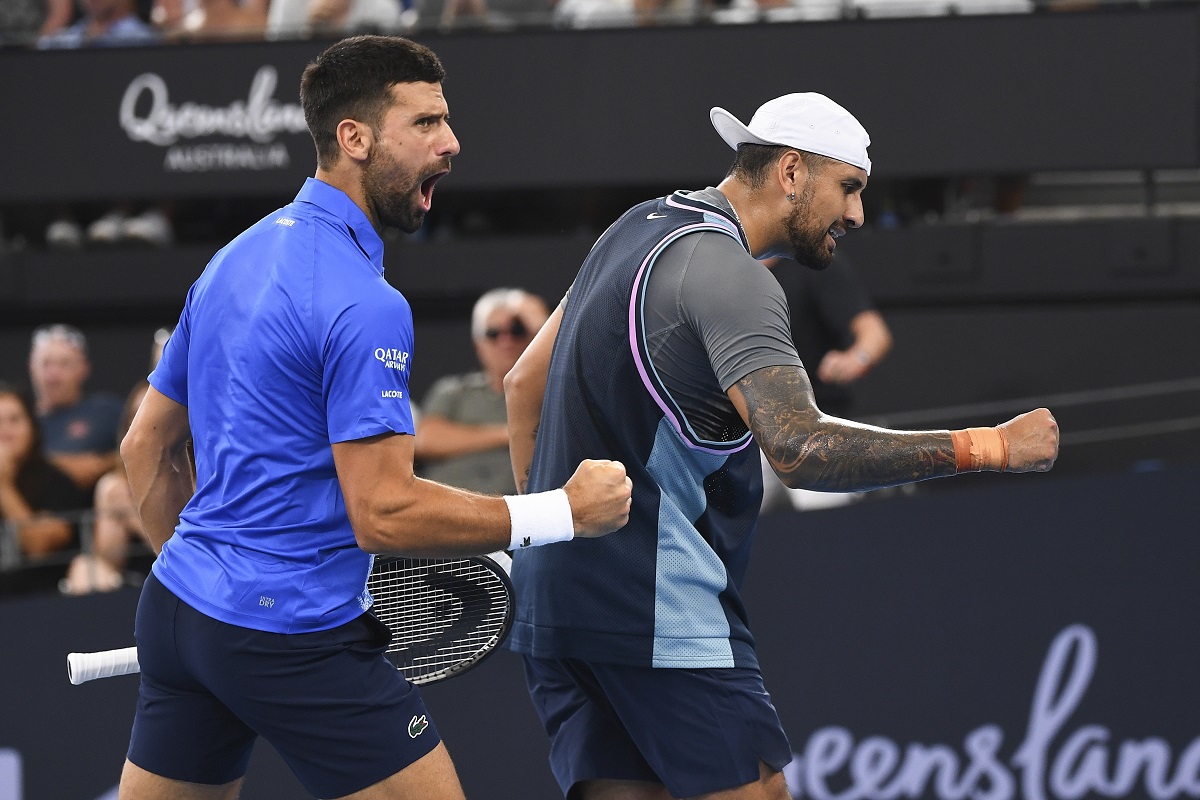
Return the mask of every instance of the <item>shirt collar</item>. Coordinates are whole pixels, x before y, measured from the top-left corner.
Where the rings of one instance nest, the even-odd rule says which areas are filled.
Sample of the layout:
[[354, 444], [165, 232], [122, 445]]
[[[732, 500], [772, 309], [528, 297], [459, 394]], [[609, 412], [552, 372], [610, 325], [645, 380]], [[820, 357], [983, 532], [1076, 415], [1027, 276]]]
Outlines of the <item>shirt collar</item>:
[[309, 177], [295, 198], [296, 202], [306, 202], [315, 205], [344, 222], [359, 247], [382, 275], [384, 271], [383, 262], [384, 243], [371, 224], [365, 213], [341, 190], [320, 180]]
[[706, 204], [722, 212], [724, 216], [735, 224], [746, 249], [750, 250], [748, 236], [732, 204], [720, 189], [710, 186], [702, 190], [688, 192], [682, 191], [676, 193], [688, 199]]

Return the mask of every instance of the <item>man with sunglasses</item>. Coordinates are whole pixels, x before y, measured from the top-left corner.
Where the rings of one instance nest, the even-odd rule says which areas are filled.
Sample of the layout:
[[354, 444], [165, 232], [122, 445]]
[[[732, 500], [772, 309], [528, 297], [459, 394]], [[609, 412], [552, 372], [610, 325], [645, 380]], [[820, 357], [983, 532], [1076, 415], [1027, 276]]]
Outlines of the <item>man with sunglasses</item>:
[[475, 303], [471, 320], [471, 335], [481, 370], [467, 374], [447, 376], [436, 382], [423, 402], [415, 443], [415, 454], [421, 465], [420, 472], [426, 478], [457, 487], [490, 494], [512, 494], [515, 490], [509, 455], [503, 379], [548, 317], [548, 308], [540, 297], [517, 288], [498, 288], [485, 293]]

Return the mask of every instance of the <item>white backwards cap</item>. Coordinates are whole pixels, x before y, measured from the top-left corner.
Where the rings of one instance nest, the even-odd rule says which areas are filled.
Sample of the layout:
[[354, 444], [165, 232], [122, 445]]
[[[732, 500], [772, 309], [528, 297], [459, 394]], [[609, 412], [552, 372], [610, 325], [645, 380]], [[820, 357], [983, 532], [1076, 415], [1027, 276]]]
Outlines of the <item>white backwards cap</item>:
[[866, 153], [870, 139], [865, 129], [850, 113], [824, 95], [810, 92], [788, 94], [769, 101], [758, 108], [748, 127], [723, 108], [715, 107], [710, 110], [710, 118], [716, 130], [725, 142], [736, 150], [740, 144], [781, 145], [832, 158], [863, 169], [870, 175], [871, 163]]

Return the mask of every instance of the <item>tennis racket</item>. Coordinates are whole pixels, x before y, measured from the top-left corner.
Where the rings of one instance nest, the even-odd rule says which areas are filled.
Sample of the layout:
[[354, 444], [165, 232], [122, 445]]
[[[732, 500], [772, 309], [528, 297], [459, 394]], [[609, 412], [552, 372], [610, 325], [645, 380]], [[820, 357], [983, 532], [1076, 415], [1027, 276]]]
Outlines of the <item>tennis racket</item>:
[[[392, 638], [385, 655], [410, 683], [425, 685], [461, 675], [484, 660], [503, 642], [511, 627], [514, 610], [513, 588], [509, 576], [511, 561], [507, 553], [499, 552], [485, 556], [451, 559], [424, 559], [382, 555], [376, 557], [367, 585], [375, 601], [372, 611], [392, 632]], [[68, 679], [76, 685], [95, 679], [139, 672], [136, 646], [121, 649], [88, 653], [72, 653], [67, 656]]]

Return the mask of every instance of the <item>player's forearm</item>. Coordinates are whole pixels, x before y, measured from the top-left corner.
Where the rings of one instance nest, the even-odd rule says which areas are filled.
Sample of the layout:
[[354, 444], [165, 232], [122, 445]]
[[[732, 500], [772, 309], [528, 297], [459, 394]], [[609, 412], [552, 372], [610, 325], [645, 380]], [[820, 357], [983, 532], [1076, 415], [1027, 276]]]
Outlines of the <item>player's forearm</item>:
[[949, 431], [894, 431], [872, 427], [833, 417], [821, 415], [817, 420], [804, 421], [793, 418], [778, 426], [771, 439], [759, 442], [775, 470], [786, 486], [821, 491], [842, 492], [863, 491], [957, 474], [954, 444]]
[[510, 459], [518, 493], [524, 494], [527, 487], [535, 449], [543, 397], [544, 383], [539, 387], [527, 387], [518, 380], [513, 380], [511, 385], [506, 377], [506, 401], [509, 420], [510, 444]]
[[159, 553], [178, 525], [180, 513], [195, 492], [194, 480], [184, 444], [171, 448], [159, 443], [135, 440], [128, 436], [122, 450], [134, 504], [142, 523], [146, 538], [155, 553]]
[[954, 442], [949, 431], [894, 431], [825, 415], [812, 403], [811, 386], [803, 370], [795, 367], [771, 367], [758, 370], [742, 379], [731, 394], [780, 480], [790, 487], [839, 492], [862, 491], [952, 475], [957, 473]]
[[482, 495], [419, 478], [380, 483], [373, 493], [362, 495], [359, 507], [347, 507], [359, 546], [368, 552], [401, 554], [416, 557], [451, 557], [491, 552], [507, 548], [510, 544], [511, 530], [508, 507], [502, 498]]
[[508, 445], [508, 430], [505, 424], [470, 424], [455, 422], [442, 417], [426, 415], [421, 418], [414, 443], [416, 458], [423, 460], [437, 460], [502, 448]]
[[510, 458], [518, 493], [525, 493], [530, 475], [554, 342], [563, 316], [562, 306], [554, 311], [504, 379], [504, 385], [510, 442]]

